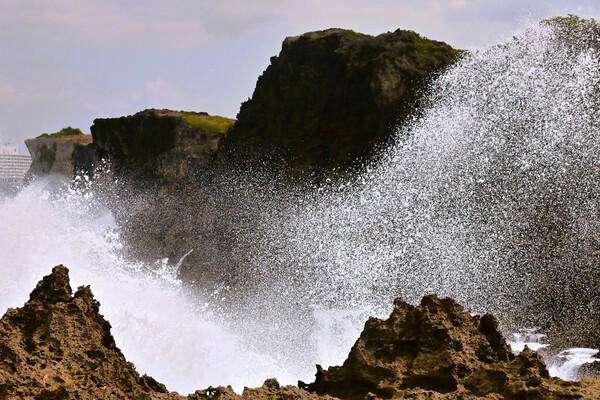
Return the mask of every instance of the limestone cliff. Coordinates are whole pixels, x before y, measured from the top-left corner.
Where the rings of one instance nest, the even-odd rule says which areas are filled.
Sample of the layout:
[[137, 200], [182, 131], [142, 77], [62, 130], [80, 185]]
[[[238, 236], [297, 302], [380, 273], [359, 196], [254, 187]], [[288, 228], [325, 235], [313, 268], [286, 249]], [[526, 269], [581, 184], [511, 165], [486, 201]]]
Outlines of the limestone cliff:
[[[261, 195], [242, 188], [241, 179], [229, 172], [233, 169], [242, 170], [241, 176], [255, 175], [255, 160], [267, 156], [271, 157], [259, 166], [273, 170], [283, 159], [294, 175], [315, 174], [352, 166], [375, 153], [377, 147], [391, 140], [397, 124], [409, 115], [428, 79], [453, 61], [459, 52], [448, 45], [423, 38], [413, 32], [400, 30], [374, 37], [340, 29], [332, 29], [285, 39], [281, 52], [258, 80], [252, 99], [242, 105], [238, 119], [230, 130], [210, 134], [185, 123], [185, 113], [149, 109], [129, 117], [96, 120], [91, 129], [99, 156], [110, 158], [121, 181], [128, 183], [126, 207], [115, 210], [125, 229], [125, 236], [135, 257], [151, 259], [166, 257], [175, 262], [192, 249], [181, 270], [183, 278], [193, 281], [200, 280], [217, 285], [246, 281], [247, 277], [239, 277], [244, 268], [240, 249], [234, 248], [236, 231], [248, 228], [239, 224], [257, 217], [248, 197]], [[146, 192], [138, 195], [130, 186], [142, 187]], [[206, 161], [218, 146], [217, 152], [211, 163]]]
[[171, 185], [182, 180], [195, 171], [203, 169], [219, 146], [219, 142], [233, 123], [233, 120], [200, 112], [187, 112], [151, 109], [139, 112], [133, 115], [119, 118], [96, 119], [91, 128], [95, 148], [99, 157], [109, 159], [119, 175], [135, 180], [156, 181], [163, 185]]
[[413, 111], [421, 91], [430, 77], [452, 63], [460, 52], [446, 44], [424, 38], [412, 31], [396, 30], [375, 37], [341, 29], [329, 29], [284, 39], [280, 55], [271, 58], [271, 63], [258, 80], [252, 98], [242, 104], [237, 121], [226, 141], [225, 147], [236, 154], [237, 158], [253, 158], [265, 155], [275, 159], [284, 159], [293, 169], [313, 172], [330, 171], [336, 168], [347, 168], [373, 155], [377, 147], [390, 141], [397, 128]]
[[60, 175], [67, 179], [71, 179], [78, 170], [87, 171], [91, 169], [93, 162], [92, 136], [88, 135], [74, 135], [76, 136], [54, 137], [41, 137], [25, 140], [25, 143], [32, 159], [32, 164], [27, 174], [26, 180], [30, 180], [40, 176], [52, 174]]
[[125, 117], [101, 119], [96, 119], [91, 129], [95, 148], [99, 158], [108, 160], [112, 166], [112, 177], [119, 185], [108, 185], [107, 201], [122, 228], [123, 236], [127, 242], [127, 252], [138, 259], [150, 261], [166, 257], [175, 261], [194, 248], [190, 259], [197, 265], [205, 265], [215, 259], [222, 260], [228, 257], [227, 251], [222, 251], [226, 239], [217, 234], [219, 217], [222, 213], [222, 204], [210, 201], [204, 202], [205, 196], [196, 193], [196, 188], [205, 187], [209, 190], [211, 183], [199, 183], [199, 177], [210, 173], [209, 163], [234, 120], [203, 113], [150, 109]]

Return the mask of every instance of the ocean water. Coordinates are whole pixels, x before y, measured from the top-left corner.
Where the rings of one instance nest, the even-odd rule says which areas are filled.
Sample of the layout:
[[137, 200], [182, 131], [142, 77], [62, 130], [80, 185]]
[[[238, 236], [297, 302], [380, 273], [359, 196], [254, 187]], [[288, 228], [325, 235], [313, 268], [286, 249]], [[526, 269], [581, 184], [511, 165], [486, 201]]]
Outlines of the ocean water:
[[[51, 179], [40, 180], [0, 202], [0, 244], [3, 255], [0, 265], [0, 309], [23, 305], [34, 285], [58, 263], [70, 268], [73, 286], [90, 285], [111, 325], [118, 346], [141, 373], [148, 373], [171, 389], [186, 393], [212, 385], [259, 386], [266, 378], [277, 377], [282, 384], [313, 380], [316, 363], [325, 366], [342, 363], [368, 315], [386, 317], [398, 295], [415, 304], [428, 292], [456, 298], [471, 313], [493, 312], [499, 319], [507, 335], [545, 323], [538, 333], [561, 326], [566, 342], [576, 342], [588, 317], [598, 312], [600, 280], [597, 266], [600, 259], [600, 180], [599, 99], [600, 65], [594, 36], [541, 24], [530, 27], [507, 43], [471, 54], [433, 81], [423, 106], [405, 126], [399, 127], [396, 143], [382, 152], [379, 162], [365, 167], [364, 174], [351, 181], [328, 184], [291, 195], [282, 187], [261, 198], [261, 215], [250, 228], [236, 231], [240, 249], [251, 249], [243, 257], [253, 279], [246, 294], [233, 305], [223, 306], [219, 296], [201, 296], [177, 278], [177, 260], [160, 259], [150, 264], [124, 258], [120, 229], [110, 211], [93, 189], [81, 193]], [[590, 360], [592, 350], [571, 349], [554, 360], [552, 372], [570, 379], [577, 377], [577, 365]], [[515, 350], [525, 343], [543, 345], [542, 336], [513, 337]]]

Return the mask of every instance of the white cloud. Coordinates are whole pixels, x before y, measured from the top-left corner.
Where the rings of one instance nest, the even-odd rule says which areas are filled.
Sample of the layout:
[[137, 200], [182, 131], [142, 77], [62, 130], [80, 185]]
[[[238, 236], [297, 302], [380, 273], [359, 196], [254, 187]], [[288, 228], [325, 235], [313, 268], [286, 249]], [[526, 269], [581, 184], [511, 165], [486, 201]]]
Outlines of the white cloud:
[[69, 40], [75, 42], [80, 41], [113, 45], [130, 45], [180, 47], [194, 46], [211, 41], [238, 38], [273, 19], [269, 6], [271, 1], [258, 2], [241, 0], [222, 1], [192, 0], [173, 2], [154, 0], [124, 2], [116, 0], [97, 1], [93, 0], [56, 0], [49, 2], [30, 0], [0, 0], [0, 6], [3, 11], [0, 15], [0, 24], [9, 30], [23, 34], [34, 35], [45, 40]]
[[144, 82], [144, 93], [151, 95], [170, 95], [177, 94], [181, 92], [176, 85], [169, 81], [160, 79], [148, 81]]

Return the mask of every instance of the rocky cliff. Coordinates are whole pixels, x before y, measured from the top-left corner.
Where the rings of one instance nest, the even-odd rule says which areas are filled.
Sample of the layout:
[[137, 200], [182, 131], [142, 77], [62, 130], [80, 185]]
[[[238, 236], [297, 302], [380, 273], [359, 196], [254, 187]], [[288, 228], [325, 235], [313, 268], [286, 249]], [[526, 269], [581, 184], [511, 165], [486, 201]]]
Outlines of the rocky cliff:
[[[392, 315], [386, 320], [371, 318], [342, 366], [329, 368], [326, 372], [318, 366], [315, 383], [281, 387], [275, 379], [268, 379], [261, 388], [245, 389], [241, 397], [229, 387], [213, 387], [190, 394], [187, 399], [253, 400], [276, 399], [314, 400], [338, 398], [343, 400], [404, 398], [415, 399], [600, 399], [600, 377], [587, 378], [581, 382], [566, 382], [549, 376], [543, 359], [528, 348], [515, 357], [510, 351], [492, 315], [472, 316], [453, 300], [427, 296], [416, 308], [397, 298]], [[89, 287], [81, 287], [72, 295], [67, 268], [57, 265], [50, 275], [43, 278], [31, 294], [28, 302], [21, 308], [8, 310], [0, 321], [0, 399], [183, 399], [176, 393], [169, 393], [165, 387], [149, 376], [140, 376], [119, 350], [110, 331], [110, 325], [99, 313], [99, 303], [95, 300]]]
[[156, 182], [162, 185], [172, 185], [185, 179], [188, 175], [206, 167], [211, 156], [217, 149], [221, 140], [234, 121], [223, 117], [211, 116], [206, 113], [151, 109], [139, 112], [133, 115], [119, 118], [96, 119], [91, 128], [94, 145], [99, 157], [109, 159], [118, 175], [127, 177], [132, 182], [143, 180], [145, 184]]
[[[411, 112], [428, 77], [453, 61], [458, 53], [448, 45], [423, 38], [413, 32], [400, 30], [374, 37], [339, 28], [285, 39], [281, 52], [258, 80], [252, 99], [243, 104], [237, 121], [201, 113], [164, 110], [146, 110], [127, 117], [96, 119], [91, 129], [93, 144], [86, 146], [86, 152], [78, 152], [79, 147], [67, 148], [67, 144], [80, 139], [36, 139], [27, 144], [37, 162], [32, 170], [37, 175], [57, 171], [71, 177], [79, 159], [93, 160], [98, 168], [99, 159], [111, 162], [113, 177], [119, 184], [107, 197], [116, 205], [113, 209], [134, 255], [147, 260], [166, 257], [176, 260], [193, 249], [186, 265], [203, 266], [194, 270], [185, 266], [182, 270], [189, 279], [220, 280], [212, 275], [236, 275], [230, 243], [238, 221], [250, 221], [256, 213], [245, 209], [251, 200], [245, 197], [261, 195], [231, 188], [231, 181], [239, 181], [238, 176], [228, 175], [231, 169], [243, 170], [245, 176], [253, 173], [243, 162], [268, 155], [277, 160], [285, 160], [295, 171], [316, 172], [347, 167], [376, 152], [376, 147], [390, 140], [397, 124]], [[267, 170], [277, 162], [268, 161]]]
[[454, 62], [460, 52], [446, 44], [424, 38], [411, 31], [398, 30], [373, 37], [344, 29], [329, 29], [284, 39], [280, 55], [271, 58], [271, 63], [258, 80], [252, 98], [242, 104], [236, 123], [224, 146], [235, 153], [238, 159], [252, 159], [267, 156], [272, 160], [286, 160], [287, 166], [300, 171], [316, 173], [354, 166], [372, 156], [378, 147], [390, 141], [399, 125], [411, 114], [429, 77]]
[[75, 173], [79, 171], [89, 171], [94, 163], [92, 143], [92, 136], [88, 135], [73, 135], [75, 136], [55, 137], [41, 137], [26, 140], [25, 143], [32, 159], [32, 164], [27, 174], [26, 180], [31, 180], [37, 177], [51, 174], [55, 174], [63, 177], [66, 179], [72, 179]]
[[[112, 167], [110, 179], [118, 181], [118, 185], [108, 185], [107, 201], [122, 228], [123, 236], [128, 245], [126, 250], [135, 258], [151, 262], [166, 257], [175, 262], [193, 248], [193, 254], [188, 258], [196, 265], [211, 265], [205, 269], [214, 272], [222, 267], [224, 260], [229, 258], [226, 235], [220, 233], [224, 213], [223, 196], [214, 195], [218, 188], [212, 176], [219, 175], [208, 166], [223, 138], [234, 122], [230, 119], [203, 113], [150, 109], [129, 116], [117, 118], [96, 119], [91, 129], [95, 148], [99, 158], [108, 160]], [[219, 268], [211, 266], [217, 264], [215, 260], [219, 260]]]
[[[244, 268], [239, 261], [241, 250], [233, 248], [236, 230], [250, 229], [262, 200], [256, 190], [244, 190], [244, 186], [265, 187], [265, 182], [252, 182], [256, 167], [277, 170], [278, 160], [283, 160], [295, 175], [314, 174], [352, 166], [376, 152], [376, 148], [390, 140], [398, 123], [410, 114], [428, 78], [452, 62], [459, 53], [448, 45], [423, 38], [413, 32], [400, 30], [375, 37], [341, 29], [332, 29], [285, 39], [281, 52], [258, 80], [252, 99], [243, 104], [234, 126], [220, 125], [220, 130], [206, 131], [205, 126], [215, 118], [207, 115], [159, 110], [147, 110], [128, 117], [95, 120], [91, 130], [99, 157], [110, 159], [121, 182], [125, 182], [126, 202], [115, 208], [118, 220], [123, 224], [126, 238], [135, 257], [151, 259], [167, 257], [174, 262], [193, 249], [181, 269], [183, 278], [219, 285], [246, 280], [239, 274]], [[271, 157], [264, 163], [253, 163], [265, 156]], [[242, 171], [242, 178], [230, 172], [235, 169]], [[198, 124], [187, 123], [192, 116]]]

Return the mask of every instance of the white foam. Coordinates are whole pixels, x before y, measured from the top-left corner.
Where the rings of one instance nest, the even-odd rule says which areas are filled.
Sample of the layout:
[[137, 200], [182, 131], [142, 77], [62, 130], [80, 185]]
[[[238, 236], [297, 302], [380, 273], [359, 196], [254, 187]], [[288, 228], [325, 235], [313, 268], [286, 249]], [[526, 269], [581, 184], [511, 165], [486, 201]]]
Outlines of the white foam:
[[598, 349], [586, 348], [572, 348], [560, 352], [548, 365], [548, 369], [551, 376], [556, 376], [566, 380], [570, 380], [572, 381], [580, 379], [579, 369], [583, 364], [595, 362], [595, 361], [600, 362], [600, 358], [593, 357], [600, 352]]

